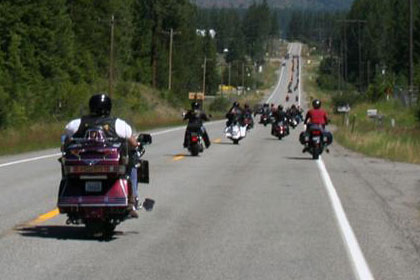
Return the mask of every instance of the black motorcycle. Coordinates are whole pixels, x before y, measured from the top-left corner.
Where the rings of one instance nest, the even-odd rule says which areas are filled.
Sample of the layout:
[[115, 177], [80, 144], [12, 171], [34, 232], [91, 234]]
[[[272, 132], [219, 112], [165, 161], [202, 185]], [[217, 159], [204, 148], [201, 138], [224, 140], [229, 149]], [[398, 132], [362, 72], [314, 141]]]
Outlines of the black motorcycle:
[[309, 152], [314, 160], [319, 159], [319, 156], [323, 153], [324, 149], [329, 149], [326, 147], [332, 143], [332, 133], [325, 131], [319, 127], [315, 126], [311, 128], [306, 132], [302, 132], [300, 136], [300, 141], [305, 147], [304, 152]]

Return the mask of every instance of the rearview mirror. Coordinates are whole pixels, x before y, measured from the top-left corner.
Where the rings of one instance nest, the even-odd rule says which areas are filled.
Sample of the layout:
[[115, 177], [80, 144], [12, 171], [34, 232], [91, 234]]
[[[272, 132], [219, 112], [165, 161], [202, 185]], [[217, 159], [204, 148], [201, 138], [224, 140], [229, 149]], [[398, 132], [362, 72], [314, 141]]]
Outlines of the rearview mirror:
[[140, 134], [137, 139], [137, 141], [141, 143], [143, 145], [147, 145], [152, 143], [152, 138], [150, 134]]

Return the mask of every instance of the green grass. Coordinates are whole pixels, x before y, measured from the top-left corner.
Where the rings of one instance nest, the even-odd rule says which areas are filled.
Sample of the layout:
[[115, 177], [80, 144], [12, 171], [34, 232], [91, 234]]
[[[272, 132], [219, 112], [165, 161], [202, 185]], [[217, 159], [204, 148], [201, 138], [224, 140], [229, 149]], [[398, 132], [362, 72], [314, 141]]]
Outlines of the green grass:
[[[348, 126], [343, 115], [334, 114], [334, 109], [332, 104], [331, 97], [334, 92], [320, 89], [316, 83], [317, 71], [320, 57], [309, 57], [314, 62], [305, 66], [304, 73], [304, 89], [308, 96], [319, 98], [323, 101], [324, 106], [329, 112], [332, 122], [337, 128], [334, 135], [337, 142], [347, 148], [364, 154], [370, 156], [389, 159], [397, 161], [420, 164], [420, 130], [419, 125], [415, 118], [414, 110], [403, 107], [398, 101], [392, 100], [388, 101], [384, 100], [375, 104], [366, 102], [360, 103], [353, 107], [348, 117], [349, 121]], [[381, 122], [367, 117], [367, 109], [377, 109], [379, 114], [384, 116]], [[395, 122], [395, 127], [392, 127], [391, 122], [393, 118]]]
[[[113, 115], [120, 117], [126, 120], [139, 132], [154, 128], [181, 125], [185, 123], [182, 119], [182, 111], [190, 108], [182, 108], [182, 105], [176, 104], [169, 98], [162, 93], [149, 87], [143, 85], [126, 83], [121, 91], [126, 93], [113, 102]], [[60, 137], [64, 131], [64, 127], [67, 121], [54, 121], [47, 123], [33, 123], [20, 128], [12, 128], [0, 130], [0, 155], [8, 155], [50, 148], [56, 148], [60, 146]], [[264, 88], [271, 86], [276, 81], [276, 75], [275, 73], [277, 65], [269, 63], [262, 75], [264, 82]], [[261, 90], [252, 92], [237, 98], [242, 104], [247, 103], [251, 105], [258, 103], [264, 94]], [[223, 119], [225, 112], [209, 112], [213, 114], [213, 119]]]

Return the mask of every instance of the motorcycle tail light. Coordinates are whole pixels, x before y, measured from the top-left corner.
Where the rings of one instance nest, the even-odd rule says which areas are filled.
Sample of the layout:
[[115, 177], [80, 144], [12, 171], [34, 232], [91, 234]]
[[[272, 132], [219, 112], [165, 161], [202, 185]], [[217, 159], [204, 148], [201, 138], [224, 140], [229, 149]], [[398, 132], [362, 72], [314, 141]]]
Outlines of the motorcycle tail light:
[[312, 135], [321, 135], [321, 131], [317, 130], [313, 130], [315, 131], [312, 131]]
[[192, 142], [198, 142], [198, 136], [192, 136], [191, 139]]

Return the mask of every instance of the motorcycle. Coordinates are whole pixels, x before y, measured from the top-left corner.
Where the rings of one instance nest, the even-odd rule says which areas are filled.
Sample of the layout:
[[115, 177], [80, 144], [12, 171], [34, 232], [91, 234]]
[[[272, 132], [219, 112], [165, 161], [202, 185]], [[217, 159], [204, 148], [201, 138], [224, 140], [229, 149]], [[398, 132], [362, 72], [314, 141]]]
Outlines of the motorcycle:
[[252, 117], [252, 114], [245, 114], [244, 121], [245, 126], [246, 124], [247, 130], [248, 130], [252, 129], [254, 125], [254, 121]]
[[203, 152], [204, 148], [204, 142], [203, 138], [199, 129], [198, 130], [194, 130], [189, 132], [189, 135], [187, 139], [188, 139], [187, 146], [188, 151], [190, 152], [192, 156], [198, 156], [199, 153]]
[[313, 127], [307, 132], [302, 132], [300, 136], [300, 141], [305, 147], [304, 152], [309, 152], [314, 160], [319, 159], [319, 156], [323, 153], [324, 149], [329, 149], [326, 147], [332, 143], [332, 135], [330, 132], [324, 131], [319, 127]]
[[259, 123], [264, 125], [265, 126], [270, 123], [270, 117], [269, 113], [262, 113], [260, 117], [260, 121]]
[[272, 135], [276, 137], [280, 140], [284, 137], [288, 135], [288, 130], [286, 125], [281, 121], [279, 122], [274, 122], [273, 124], [272, 131]]
[[225, 128], [225, 135], [227, 138], [232, 140], [234, 144], [238, 144], [240, 140], [246, 137], [247, 125], [241, 126], [239, 121], [238, 120], [234, 120], [229, 126]]
[[[149, 166], [148, 161], [140, 159], [145, 152], [144, 146], [153, 142], [150, 134], [140, 134], [136, 140], [142, 144], [133, 151], [129, 151], [127, 142], [116, 139], [107, 138], [102, 128], [88, 129], [84, 137], [66, 139], [62, 136], [62, 156], [59, 160], [61, 164], [62, 174], [62, 179], [60, 183], [57, 204], [60, 214], [66, 214], [68, 218], [65, 224], [84, 224], [90, 233], [105, 236], [112, 234], [116, 226], [130, 217], [129, 213], [133, 206], [132, 191], [130, 176], [133, 165], [137, 168], [138, 183], [149, 183]], [[145, 209], [150, 211], [153, 207], [154, 201], [147, 199], [142, 204]]]
[[289, 120], [289, 125], [294, 129], [298, 126], [299, 122], [299, 121], [298, 117], [291, 117]]

